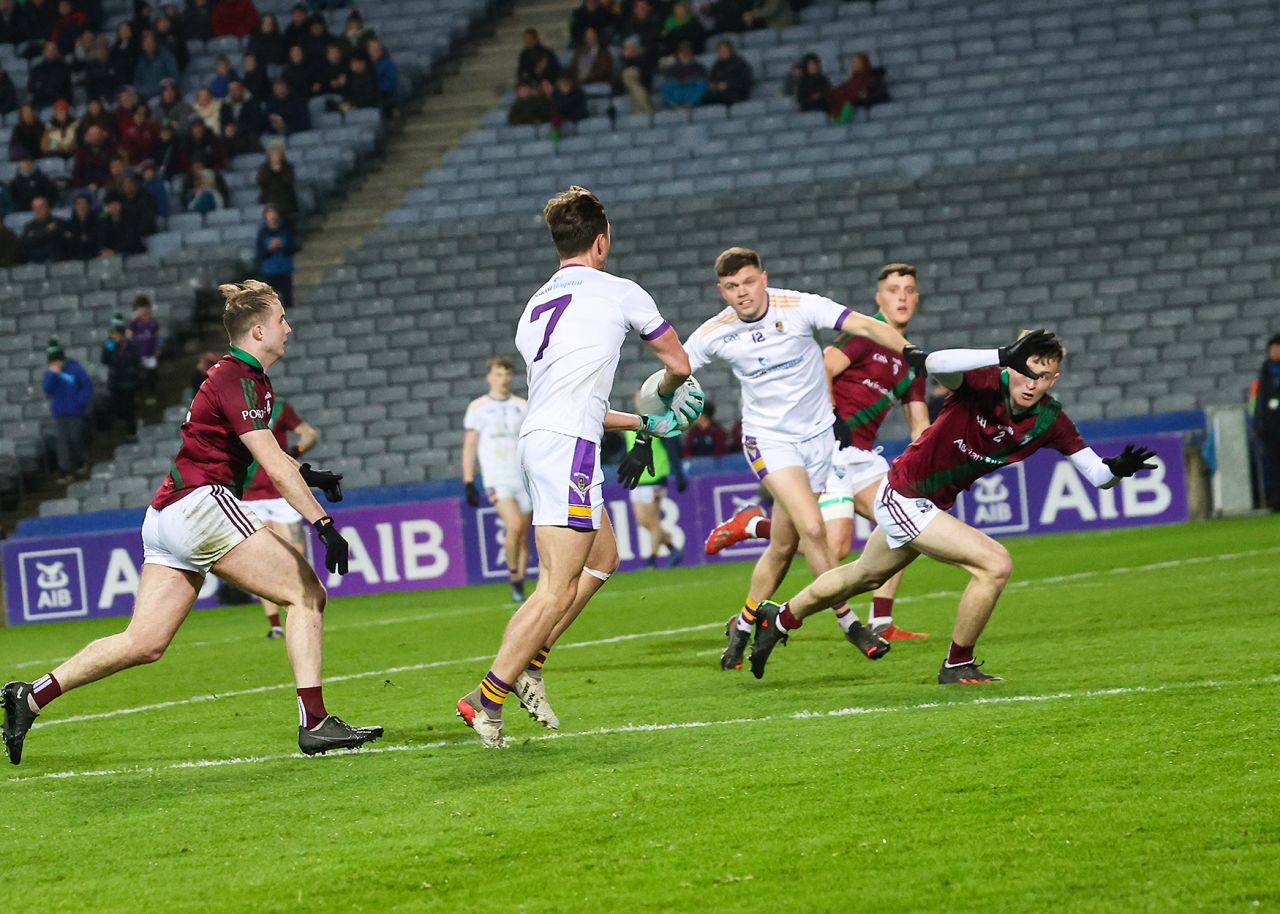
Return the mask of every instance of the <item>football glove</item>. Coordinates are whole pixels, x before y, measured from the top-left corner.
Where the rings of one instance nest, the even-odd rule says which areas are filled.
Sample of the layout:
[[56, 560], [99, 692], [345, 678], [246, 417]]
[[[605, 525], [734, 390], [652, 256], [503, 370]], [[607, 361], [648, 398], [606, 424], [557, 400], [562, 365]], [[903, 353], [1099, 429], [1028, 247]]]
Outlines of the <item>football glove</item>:
[[903, 355], [910, 368], [918, 375], [923, 375], [927, 373], [926, 362], [929, 352], [913, 345], [909, 344], [903, 349]]
[[1050, 331], [1041, 328], [1030, 332], [1012, 344], [998, 349], [1000, 366], [1009, 368], [1027, 377], [1035, 379], [1040, 378], [1040, 373], [1033, 371], [1027, 364], [1026, 359], [1036, 354], [1036, 350], [1050, 341], [1053, 335]]
[[637, 436], [633, 446], [624, 457], [618, 466], [617, 481], [627, 489], [635, 489], [642, 475], [647, 471], [651, 474], [654, 472], [654, 461], [653, 448], [650, 435], [645, 432], [640, 432]]
[[298, 469], [305, 484], [310, 488], [317, 488], [321, 490], [329, 502], [340, 502], [343, 497], [340, 483], [344, 475], [322, 470], [312, 470], [310, 463], [302, 463]]
[[465, 499], [468, 505], [474, 508], [480, 507], [480, 493], [473, 481], [464, 483], [465, 495]]
[[661, 414], [641, 416], [642, 424], [641, 431], [652, 437], [670, 438], [679, 436], [681, 432], [679, 418], [671, 409]]
[[848, 425], [841, 417], [838, 410], [833, 407], [834, 422], [833, 429], [833, 433], [841, 450], [852, 445], [852, 431]]
[[347, 542], [338, 531], [332, 518], [327, 515], [314, 522], [313, 526], [325, 548], [325, 567], [329, 572], [344, 575], [348, 572], [349, 547]]
[[1118, 478], [1126, 478], [1134, 475], [1140, 470], [1145, 469], [1149, 470], [1158, 468], [1156, 464], [1147, 462], [1156, 456], [1154, 450], [1127, 444], [1119, 455], [1102, 459], [1103, 463], [1109, 468], [1114, 476]]

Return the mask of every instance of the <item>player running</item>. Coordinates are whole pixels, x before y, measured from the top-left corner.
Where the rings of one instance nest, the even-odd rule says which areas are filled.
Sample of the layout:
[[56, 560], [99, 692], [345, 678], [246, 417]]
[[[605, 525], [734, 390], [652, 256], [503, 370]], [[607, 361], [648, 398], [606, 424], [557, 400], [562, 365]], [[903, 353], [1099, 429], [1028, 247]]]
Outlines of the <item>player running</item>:
[[[255, 463], [250, 467], [242, 501], [250, 503], [254, 513], [263, 521], [264, 526], [276, 533], [302, 555], [306, 557], [306, 541], [301, 516], [280, 493], [268, 475]], [[271, 415], [266, 424], [273, 433], [281, 450], [296, 458], [313, 448], [319, 438], [317, 430], [301, 418], [292, 405], [281, 399], [274, 399]], [[263, 597], [260, 602], [269, 623], [268, 639], [281, 639], [285, 636], [280, 617], [280, 606]], [[340, 484], [335, 483], [335, 497], [326, 492], [331, 502], [341, 500]], [[290, 448], [288, 442], [288, 432], [294, 432], [298, 437], [297, 444]]]
[[[693, 372], [716, 357], [728, 362], [741, 385], [744, 453], [753, 471], [775, 499], [769, 545], [756, 563], [745, 605], [726, 623], [727, 646], [721, 658], [722, 670], [740, 669], [760, 603], [772, 595], [784, 577], [799, 547], [817, 576], [833, 568], [836, 562], [830, 551], [816, 493], [823, 489], [831, 469], [833, 414], [823, 366], [822, 351], [814, 339], [815, 331], [833, 330], [872, 340], [900, 358], [906, 339], [888, 323], [867, 317], [823, 296], [770, 287], [757, 252], [733, 246], [715, 260], [718, 289], [728, 307], [696, 329], [685, 343]], [[838, 605], [837, 618], [848, 640], [870, 659], [879, 659], [890, 645], [862, 625], [849, 607]]]
[[[925, 401], [925, 376], [908, 366], [901, 355], [870, 339], [851, 336], [823, 349], [823, 357], [836, 413], [832, 465], [819, 500], [830, 554], [837, 563], [848, 553], [852, 538], [854, 512], [874, 522], [873, 508], [875, 492], [890, 467], [874, 445], [878, 429], [888, 415], [895, 398], [904, 406], [912, 442], [928, 427], [929, 419]], [[920, 301], [914, 265], [894, 262], [879, 270], [875, 300], [879, 310], [875, 316], [904, 335]], [[748, 537], [769, 538], [772, 523], [753, 505], [716, 527], [707, 539], [706, 551], [712, 555]], [[874, 592], [869, 621], [870, 631], [889, 641], [928, 637], [893, 625], [892, 607], [901, 576], [896, 574]]]
[[589, 190], [576, 185], [548, 201], [543, 214], [560, 260], [559, 268], [529, 301], [517, 325], [516, 344], [527, 365], [529, 402], [518, 445], [519, 463], [533, 504], [533, 520], [540, 570], [535, 591], [510, 619], [493, 665], [478, 686], [458, 701], [457, 712], [488, 748], [504, 748], [502, 709], [513, 688], [527, 711], [546, 726], [556, 728], [558, 720], [548, 705], [541, 671], [549, 649], [618, 566], [617, 544], [603, 506], [599, 444], [604, 430], [640, 429], [661, 438], [680, 434], [673, 410], [652, 417], [609, 411], [608, 401], [625, 336], [635, 329], [667, 369], [658, 389], [692, 421], [701, 410], [701, 402], [675, 400], [676, 390], [689, 374], [689, 361], [674, 330], [661, 316], [652, 298], [637, 283], [603, 272], [611, 248], [611, 230], [604, 207]]
[[761, 606], [750, 660], [753, 674], [760, 679], [772, 650], [813, 613], [875, 588], [923, 554], [969, 571], [970, 580], [959, 602], [950, 650], [938, 673], [938, 683], [986, 683], [1001, 679], [981, 670], [974, 658], [974, 648], [1012, 571], [1009, 552], [994, 539], [947, 513], [958, 495], [984, 474], [1023, 460], [1041, 448], [1053, 448], [1069, 458], [1074, 467], [1097, 487], [1108, 488], [1143, 469], [1154, 469], [1154, 452], [1128, 444], [1119, 455], [1103, 459], [1087, 446], [1057, 400], [1047, 395], [1058, 379], [1066, 351], [1059, 337], [1040, 329], [1023, 335], [1012, 346], [987, 350], [907, 351], [910, 360], [952, 391], [937, 419], [892, 465], [876, 496], [875, 517], [878, 525], [858, 560], [823, 575], [785, 604]]
[[514, 366], [510, 360], [501, 356], [491, 356], [488, 361], [485, 379], [489, 387], [488, 393], [472, 401], [465, 412], [462, 468], [466, 501], [474, 509], [481, 505], [481, 494], [475, 483], [475, 463], [478, 456], [487, 499], [497, 511], [504, 530], [504, 557], [508, 572], [512, 601], [519, 603], [525, 599], [524, 584], [529, 562], [528, 532], [531, 518], [532, 504], [521, 477], [517, 451], [520, 427], [528, 411], [527, 401], [511, 393]]
[[330, 573], [347, 573], [348, 545], [308, 488], [334, 489], [341, 476], [302, 468], [282, 451], [268, 423], [275, 399], [266, 370], [282, 357], [291, 329], [276, 293], [268, 284], [251, 280], [219, 287], [226, 301], [223, 320], [232, 348], [213, 368], [198, 390], [181, 429], [182, 444], [170, 472], [157, 491], [142, 526], [144, 561], [132, 616], [125, 631], [95, 641], [34, 683], [10, 682], [3, 687], [3, 740], [10, 763], [19, 764], [26, 734], [40, 711], [63, 693], [134, 666], [159, 660], [196, 601], [205, 576], [210, 570], [239, 588], [287, 608], [285, 643], [296, 684], [299, 713], [298, 745], [306, 755], [359, 746], [382, 735], [382, 727], [352, 727], [326, 710], [322, 695], [321, 676], [325, 589], [306, 560], [259, 520], [239, 499], [249, 467], [256, 461], [294, 508], [315, 528], [326, 550], [325, 564]]

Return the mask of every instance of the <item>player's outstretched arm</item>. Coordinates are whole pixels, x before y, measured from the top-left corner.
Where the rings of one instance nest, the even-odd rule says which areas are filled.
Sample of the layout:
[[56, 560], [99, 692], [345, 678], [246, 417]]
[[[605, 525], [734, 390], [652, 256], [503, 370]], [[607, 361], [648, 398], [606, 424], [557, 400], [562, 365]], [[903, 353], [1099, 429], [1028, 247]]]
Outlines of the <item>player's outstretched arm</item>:
[[279, 446], [273, 432], [267, 429], [259, 429], [240, 435], [241, 439], [259, 465], [289, 504], [312, 524], [327, 515], [303, 479], [299, 467]]
[[1157, 464], [1149, 462], [1156, 456], [1155, 451], [1128, 443], [1119, 455], [1105, 458], [1101, 457], [1089, 446], [1068, 456], [1076, 470], [1098, 488], [1109, 489], [1118, 483], [1120, 479], [1130, 477], [1142, 470], [1153, 470], [1158, 468]]
[[918, 371], [925, 371], [937, 381], [952, 390], [959, 389], [965, 372], [993, 366], [1007, 367], [1028, 377], [1034, 378], [1040, 376], [1027, 365], [1027, 359], [1035, 354], [1053, 335], [1047, 330], [1039, 329], [1025, 334], [1012, 344], [994, 349], [946, 349], [930, 352], [908, 345], [903, 354], [911, 366]]
[[679, 423], [679, 417], [669, 408], [666, 412], [655, 415], [641, 415], [611, 410], [607, 413], [603, 426], [605, 431], [638, 431], [654, 437], [667, 438], [679, 436], [682, 432]]
[[908, 344], [903, 335], [885, 322], [849, 310], [838, 328], [843, 333], [870, 339], [895, 352], [902, 353]]
[[668, 326], [664, 333], [645, 342], [666, 369], [666, 373], [659, 385], [658, 390], [661, 395], [672, 396], [676, 390], [691, 374], [690, 360], [674, 328]]

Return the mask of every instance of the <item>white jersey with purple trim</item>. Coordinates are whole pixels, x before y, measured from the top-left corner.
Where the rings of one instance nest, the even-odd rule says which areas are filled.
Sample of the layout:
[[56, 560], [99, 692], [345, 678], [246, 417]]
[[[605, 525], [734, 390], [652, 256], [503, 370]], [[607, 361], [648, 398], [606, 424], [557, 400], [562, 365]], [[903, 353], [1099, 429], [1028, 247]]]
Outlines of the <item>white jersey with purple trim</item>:
[[762, 317], [750, 322], [742, 320], [730, 306], [697, 328], [684, 343], [694, 374], [714, 357], [727, 362], [741, 385], [743, 435], [771, 441], [801, 442], [830, 429], [834, 421], [821, 348], [814, 336], [816, 330], [837, 330], [851, 310], [832, 300], [816, 294], [768, 288], [768, 306]]
[[482, 480], [487, 488], [498, 487], [518, 483], [521, 477], [517, 456], [517, 446], [521, 427], [528, 410], [527, 401], [513, 395], [504, 400], [495, 399], [486, 394], [469, 403], [464, 418], [464, 430], [478, 432], [477, 454]]
[[658, 337], [671, 326], [662, 318], [652, 297], [633, 281], [580, 265], [562, 266], [529, 301], [519, 321], [515, 341], [528, 369], [528, 413], [520, 430], [521, 437], [535, 430], [549, 430], [596, 443], [600, 442], [620, 352], [628, 330], [635, 329], [646, 341]]

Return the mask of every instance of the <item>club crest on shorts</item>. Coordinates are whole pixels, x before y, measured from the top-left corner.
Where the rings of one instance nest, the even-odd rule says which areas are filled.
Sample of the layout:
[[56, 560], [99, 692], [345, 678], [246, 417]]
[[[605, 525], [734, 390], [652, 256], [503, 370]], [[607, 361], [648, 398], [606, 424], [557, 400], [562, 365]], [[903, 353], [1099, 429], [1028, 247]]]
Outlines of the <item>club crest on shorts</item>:
[[590, 480], [586, 474], [579, 472], [574, 472], [571, 477], [571, 484], [576, 491], [585, 498], [588, 491]]
[[917, 499], [915, 502], [917, 509], [923, 512], [926, 512], [935, 506], [928, 499]]

